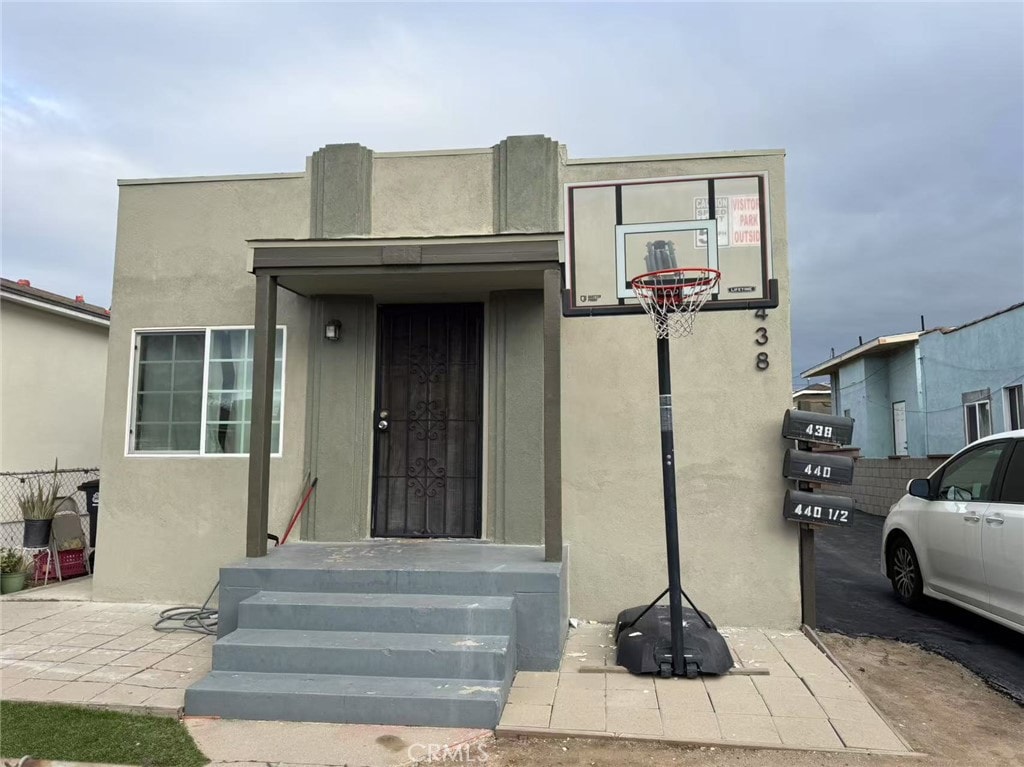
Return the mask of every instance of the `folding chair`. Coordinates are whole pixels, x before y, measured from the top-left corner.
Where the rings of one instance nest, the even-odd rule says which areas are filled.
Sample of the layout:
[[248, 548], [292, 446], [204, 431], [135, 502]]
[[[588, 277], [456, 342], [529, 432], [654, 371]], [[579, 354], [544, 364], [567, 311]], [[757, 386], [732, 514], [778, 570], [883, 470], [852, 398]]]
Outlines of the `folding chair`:
[[50, 561], [54, 563], [58, 581], [63, 581], [63, 566], [71, 565], [75, 571], [80, 569], [86, 574], [91, 574], [88, 557], [88, 539], [82, 526], [77, 504], [73, 498], [67, 497], [60, 505], [52, 521], [49, 553]]

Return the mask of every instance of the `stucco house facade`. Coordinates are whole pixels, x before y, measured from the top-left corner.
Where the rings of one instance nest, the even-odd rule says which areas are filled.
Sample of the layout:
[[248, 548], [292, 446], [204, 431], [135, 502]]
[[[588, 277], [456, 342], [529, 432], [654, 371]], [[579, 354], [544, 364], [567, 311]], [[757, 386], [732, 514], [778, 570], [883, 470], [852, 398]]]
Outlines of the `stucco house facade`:
[[0, 390], [0, 433], [0, 472], [27, 472], [52, 469], [56, 458], [62, 467], [91, 468], [99, 467], [110, 315], [108, 309], [33, 287], [27, 280], [0, 280], [0, 366], [3, 381]]
[[854, 445], [863, 458], [948, 456], [976, 439], [996, 432], [1021, 428], [1024, 397], [1024, 303], [1018, 303], [957, 327], [912, 332], [873, 339], [801, 373], [806, 378], [829, 375], [833, 413], [855, 417]]
[[[683, 579], [690, 596], [721, 625], [796, 627], [800, 616], [797, 534], [781, 517], [781, 416], [789, 406], [790, 331], [783, 153], [779, 151], [602, 159], [572, 159], [564, 146], [543, 136], [512, 136], [489, 148], [380, 154], [357, 144], [329, 145], [313, 153], [299, 172], [248, 176], [121, 180], [102, 465], [104, 503], [99, 548], [122, 553], [96, 563], [96, 598], [174, 603], [200, 601], [220, 576], [221, 640], [246, 619], [246, 605], [273, 581], [279, 592], [312, 591], [331, 581], [338, 590], [465, 594], [515, 594], [518, 668], [555, 668], [568, 616], [609, 621], [623, 608], [649, 601], [665, 587], [665, 555], [654, 336], [646, 316], [564, 316], [564, 188], [572, 182], [755, 174], [770, 185], [770, 254], [782, 301], [761, 320], [748, 311], [715, 311], [700, 318], [698, 336], [673, 345]], [[266, 532], [281, 534], [312, 476], [318, 480], [310, 505], [288, 544], [267, 550]], [[210, 702], [218, 680], [186, 698], [186, 710], [260, 717], [251, 698], [242, 711]], [[754, 366], [751, 335], [767, 322], [772, 337], [771, 365]], [[743, 388], [743, 405], [723, 395], [722, 380]]]

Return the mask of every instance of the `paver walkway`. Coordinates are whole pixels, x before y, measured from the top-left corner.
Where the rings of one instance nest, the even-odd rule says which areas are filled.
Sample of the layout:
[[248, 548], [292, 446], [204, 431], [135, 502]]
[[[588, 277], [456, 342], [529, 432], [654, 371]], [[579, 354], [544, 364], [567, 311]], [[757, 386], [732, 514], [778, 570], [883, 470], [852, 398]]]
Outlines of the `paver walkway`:
[[183, 704], [185, 688], [205, 675], [210, 669], [213, 638], [190, 632], [161, 633], [151, 628], [162, 607], [153, 605], [114, 604], [90, 602], [32, 601], [22, 597], [0, 601], [0, 697], [7, 700], [86, 704], [118, 709], [144, 710], [154, 714], [178, 715]]
[[[516, 677], [497, 734], [548, 734], [633, 738], [702, 744], [896, 753], [909, 753], [909, 748], [890, 728], [855, 685], [803, 633], [741, 629], [722, 629], [739, 665], [769, 670], [769, 675], [667, 680], [633, 676], [616, 667], [610, 625], [584, 624], [570, 632], [559, 672], [520, 672]], [[0, 600], [0, 697], [6, 700], [71, 703], [178, 716], [186, 688], [209, 672], [214, 638], [188, 632], [162, 633], [151, 629], [162, 607], [85, 601], [32, 601], [28, 594]], [[274, 742], [287, 751], [293, 743], [314, 740], [337, 755], [323, 764], [345, 763], [342, 755], [377, 756], [366, 763], [386, 765], [424, 756], [407, 749], [468, 742], [485, 732], [292, 723], [187, 721], [191, 731], [216, 762], [265, 762], [260, 742]], [[39, 599], [59, 599], [66, 584], [52, 591], [34, 590]], [[583, 673], [582, 667], [610, 667], [609, 673]]]
[[559, 672], [518, 672], [498, 729], [498, 734], [575, 734], [593, 737], [619, 737], [706, 744], [727, 744], [763, 747], [908, 753], [908, 748], [869, 703], [861, 691], [803, 633], [748, 629], [721, 629], [739, 665], [770, 670], [768, 675], [705, 677], [693, 680], [644, 677], [619, 672], [585, 673], [580, 668], [606, 665], [617, 669], [610, 625], [584, 624], [570, 633]]

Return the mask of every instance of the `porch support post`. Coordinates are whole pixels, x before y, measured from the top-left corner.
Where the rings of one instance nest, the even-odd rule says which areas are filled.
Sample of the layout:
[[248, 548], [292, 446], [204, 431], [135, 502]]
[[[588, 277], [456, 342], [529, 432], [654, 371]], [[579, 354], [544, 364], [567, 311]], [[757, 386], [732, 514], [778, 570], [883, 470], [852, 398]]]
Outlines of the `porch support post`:
[[560, 353], [561, 289], [561, 274], [558, 266], [544, 270], [543, 359], [543, 427], [544, 470], [544, 534], [545, 560], [551, 562], [561, 561], [563, 544], [562, 536], [561, 475]]
[[256, 285], [252, 396], [246, 541], [246, 556], [251, 557], [266, 556], [269, 508], [269, 485], [270, 457], [272, 452], [271, 435], [276, 328], [277, 278], [264, 274], [256, 274]]

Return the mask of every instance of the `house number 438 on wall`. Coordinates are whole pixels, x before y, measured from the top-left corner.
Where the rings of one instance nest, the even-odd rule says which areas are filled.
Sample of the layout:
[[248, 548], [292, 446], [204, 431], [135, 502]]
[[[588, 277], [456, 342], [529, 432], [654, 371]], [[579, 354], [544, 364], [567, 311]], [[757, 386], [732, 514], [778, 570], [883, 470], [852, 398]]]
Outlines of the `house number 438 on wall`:
[[[755, 368], [759, 371], [764, 371], [768, 369], [770, 365], [768, 351], [761, 351], [756, 354], [755, 361]], [[768, 332], [766, 327], [763, 325], [756, 328], [755, 333], [755, 345], [762, 347], [767, 346], [769, 339]], [[764, 321], [767, 319], [767, 311], [764, 307], [755, 311], [754, 316], [756, 319]]]

